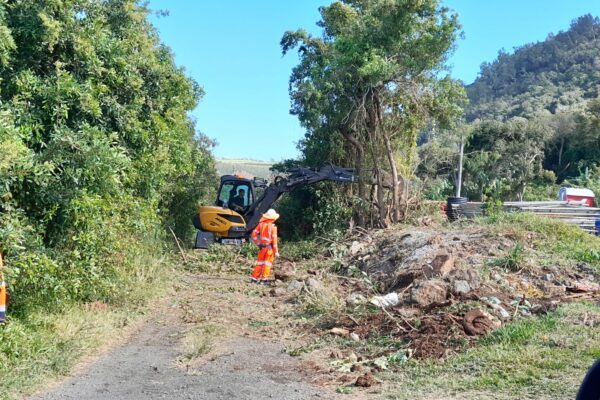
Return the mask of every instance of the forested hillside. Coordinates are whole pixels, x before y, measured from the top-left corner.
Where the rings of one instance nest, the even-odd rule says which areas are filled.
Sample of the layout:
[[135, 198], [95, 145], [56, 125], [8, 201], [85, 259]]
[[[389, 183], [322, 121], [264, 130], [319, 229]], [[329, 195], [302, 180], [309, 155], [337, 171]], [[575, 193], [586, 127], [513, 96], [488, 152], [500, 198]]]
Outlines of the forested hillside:
[[559, 185], [585, 186], [600, 192], [600, 97], [600, 19], [585, 15], [573, 21], [569, 31], [549, 35], [544, 42], [523, 45], [512, 54], [501, 51], [497, 59], [490, 63], [483, 63], [478, 79], [465, 88], [471, 103], [465, 107], [465, 123], [459, 129], [439, 130], [425, 134], [419, 152], [421, 161], [416, 169], [428, 197], [443, 198], [453, 193], [456, 185], [459, 146], [462, 137], [465, 148], [463, 194], [472, 199], [552, 199], [556, 197]]
[[586, 15], [574, 20], [569, 30], [555, 34], [549, 34], [545, 41], [523, 45], [511, 53], [501, 50], [496, 60], [482, 64], [479, 76], [474, 82], [466, 87], [471, 104], [467, 109], [467, 120], [490, 118], [505, 120], [515, 116], [530, 117], [553, 114], [558, 112], [582, 110], [586, 102], [600, 95], [600, 20], [590, 15]]

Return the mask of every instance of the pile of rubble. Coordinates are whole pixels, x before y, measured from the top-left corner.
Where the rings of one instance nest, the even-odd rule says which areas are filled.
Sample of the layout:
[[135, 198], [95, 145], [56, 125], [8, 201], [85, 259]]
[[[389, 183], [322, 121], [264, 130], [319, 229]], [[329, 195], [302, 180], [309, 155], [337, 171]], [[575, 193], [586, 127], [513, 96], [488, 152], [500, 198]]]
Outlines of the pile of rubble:
[[412, 356], [419, 358], [443, 358], [462, 348], [476, 337], [487, 334], [510, 320], [547, 312], [562, 302], [580, 298], [595, 298], [600, 290], [592, 270], [582, 263], [572, 270], [551, 266], [539, 266], [529, 260], [515, 272], [493, 267], [494, 261], [510, 252], [517, 245], [513, 238], [488, 232], [480, 228], [472, 227], [462, 231], [443, 231], [426, 228], [413, 228], [406, 230], [387, 230], [348, 244], [345, 272], [347, 276], [364, 276], [353, 280], [345, 279], [343, 283], [347, 307], [352, 310], [367, 305], [381, 308], [381, 313], [366, 313], [363, 318], [343, 316], [339, 322], [340, 327], [362, 338], [372, 335], [392, 335], [407, 343]]
[[[276, 268], [277, 284], [271, 291], [272, 296], [288, 296], [292, 299], [302, 298], [302, 293], [332, 293], [346, 306], [328, 333], [358, 341], [378, 336], [388, 336], [406, 345], [406, 357], [423, 358], [444, 358], [462, 350], [477, 338], [490, 332], [513, 320], [547, 312], [561, 303], [583, 298], [597, 298], [600, 291], [592, 269], [584, 264], [574, 264], [572, 268], [536, 265], [535, 256], [523, 262], [516, 271], [499, 267], [493, 261], [506, 257], [517, 244], [514, 238], [472, 226], [461, 231], [435, 229], [426, 227], [374, 232], [345, 244], [346, 251], [342, 271], [336, 275], [325, 277], [322, 271], [309, 270], [299, 274], [294, 263], [284, 261]], [[533, 255], [535, 250], [530, 244], [525, 246], [528, 254]]]

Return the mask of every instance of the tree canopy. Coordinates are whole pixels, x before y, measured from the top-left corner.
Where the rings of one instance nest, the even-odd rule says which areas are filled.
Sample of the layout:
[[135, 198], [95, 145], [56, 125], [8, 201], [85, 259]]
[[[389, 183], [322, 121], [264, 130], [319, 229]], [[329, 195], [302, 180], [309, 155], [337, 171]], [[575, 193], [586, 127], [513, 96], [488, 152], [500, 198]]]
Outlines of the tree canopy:
[[[462, 88], [448, 77], [440, 78], [444, 63], [459, 33], [458, 17], [440, 6], [437, 0], [414, 1], [404, 0], [342, 0], [320, 8], [321, 20], [318, 24], [323, 30], [323, 37], [315, 37], [302, 30], [286, 33], [281, 42], [284, 54], [297, 48], [301, 62], [294, 68], [290, 81], [290, 93], [292, 100], [292, 111], [306, 129], [306, 135], [300, 145], [305, 163], [317, 164], [329, 161], [355, 167], [362, 179], [358, 186], [358, 199], [363, 208], [356, 215], [358, 223], [363, 224], [373, 212], [378, 225], [382, 226], [401, 219], [403, 193], [406, 187], [403, 177], [409, 177], [413, 172], [417, 133], [429, 121], [434, 120], [446, 125], [454, 121], [461, 113]], [[365, 181], [373, 180], [375, 191], [368, 191]]]
[[19, 301], [24, 302], [27, 294], [55, 301], [62, 298], [86, 299], [109, 296], [116, 275], [127, 259], [147, 241], [161, 235], [161, 226], [173, 226], [182, 236], [191, 230], [189, 220], [198, 201], [214, 183], [214, 167], [208, 140], [196, 134], [194, 123], [187, 114], [197, 105], [203, 93], [202, 88], [175, 65], [172, 53], [160, 41], [148, 18], [149, 10], [134, 0], [61, 0], [35, 1], [18, 0], [0, 3], [0, 148], [3, 155], [0, 164], [0, 243], [7, 259], [12, 287], [21, 292]]
[[569, 30], [555, 34], [549, 34], [545, 41], [527, 44], [515, 49], [513, 54], [501, 50], [496, 60], [482, 64], [479, 76], [474, 82], [466, 87], [471, 104], [467, 111], [467, 118], [471, 120], [484, 118], [509, 119], [515, 116], [530, 117], [553, 114], [566, 111], [582, 111], [588, 100], [600, 97], [600, 20], [590, 15], [585, 15], [573, 21]]

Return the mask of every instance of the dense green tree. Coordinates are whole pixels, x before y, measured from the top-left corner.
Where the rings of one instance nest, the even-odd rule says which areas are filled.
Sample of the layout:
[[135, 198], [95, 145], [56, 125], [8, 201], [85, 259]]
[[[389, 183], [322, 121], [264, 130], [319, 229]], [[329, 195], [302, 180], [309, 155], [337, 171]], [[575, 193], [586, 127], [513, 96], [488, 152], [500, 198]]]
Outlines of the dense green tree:
[[[189, 218], [196, 203], [215, 184], [214, 164], [210, 151], [210, 142], [195, 133], [194, 123], [188, 115], [203, 94], [202, 89], [174, 64], [173, 55], [160, 41], [148, 18], [149, 9], [134, 0], [58, 0], [38, 1], [17, 0], [0, 3], [0, 146], [3, 156], [0, 167], [0, 243], [7, 257], [13, 290], [20, 291], [19, 300], [24, 301], [27, 294], [57, 299], [55, 289], [72, 299], [110, 298], [115, 280], [126, 262], [150, 240], [163, 236], [162, 226], [171, 225], [183, 236], [190, 232]], [[49, 288], [48, 281], [54, 282], [54, 289]]]
[[[331, 160], [355, 166], [360, 176], [373, 178], [374, 190], [368, 191], [365, 178], [358, 186], [358, 197], [364, 205], [376, 205], [376, 219], [381, 227], [400, 219], [404, 179], [413, 173], [417, 134], [431, 117], [446, 125], [460, 115], [461, 87], [448, 78], [438, 79], [439, 74], [457, 36], [459, 27], [456, 16], [440, 6], [437, 0], [416, 1], [410, 0], [343, 0], [320, 9], [322, 20], [318, 23], [324, 30], [323, 37], [315, 37], [302, 30], [286, 33], [281, 42], [284, 53], [297, 47], [301, 62], [294, 69], [290, 82], [293, 114], [297, 115], [307, 132], [301, 148], [307, 162]], [[361, 225], [371, 212], [370, 208], [357, 216]]]
[[480, 199], [491, 197], [502, 199], [514, 199], [522, 200], [526, 190], [532, 183], [542, 181], [553, 183], [554, 175], [544, 170], [542, 166], [545, 142], [551, 133], [547, 127], [538, 123], [521, 119], [515, 119], [507, 122], [489, 121], [476, 124], [465, 149], [465, 187], [471, 198]]

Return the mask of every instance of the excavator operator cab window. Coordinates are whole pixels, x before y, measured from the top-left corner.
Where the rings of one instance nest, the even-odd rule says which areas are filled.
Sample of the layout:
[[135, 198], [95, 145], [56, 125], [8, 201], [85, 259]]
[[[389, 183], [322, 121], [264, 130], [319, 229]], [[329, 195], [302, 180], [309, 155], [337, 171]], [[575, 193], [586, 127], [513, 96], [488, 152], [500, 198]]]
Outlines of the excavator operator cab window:
[[228, 208], [234, 211], [242, 213], [246, 211], [253, 201], [253, 191], [249, 184], [245, 182], [237, 182], [234, 181], [230, 182], [224, 182], [220, 189], [217, 205], [223, 207]]

